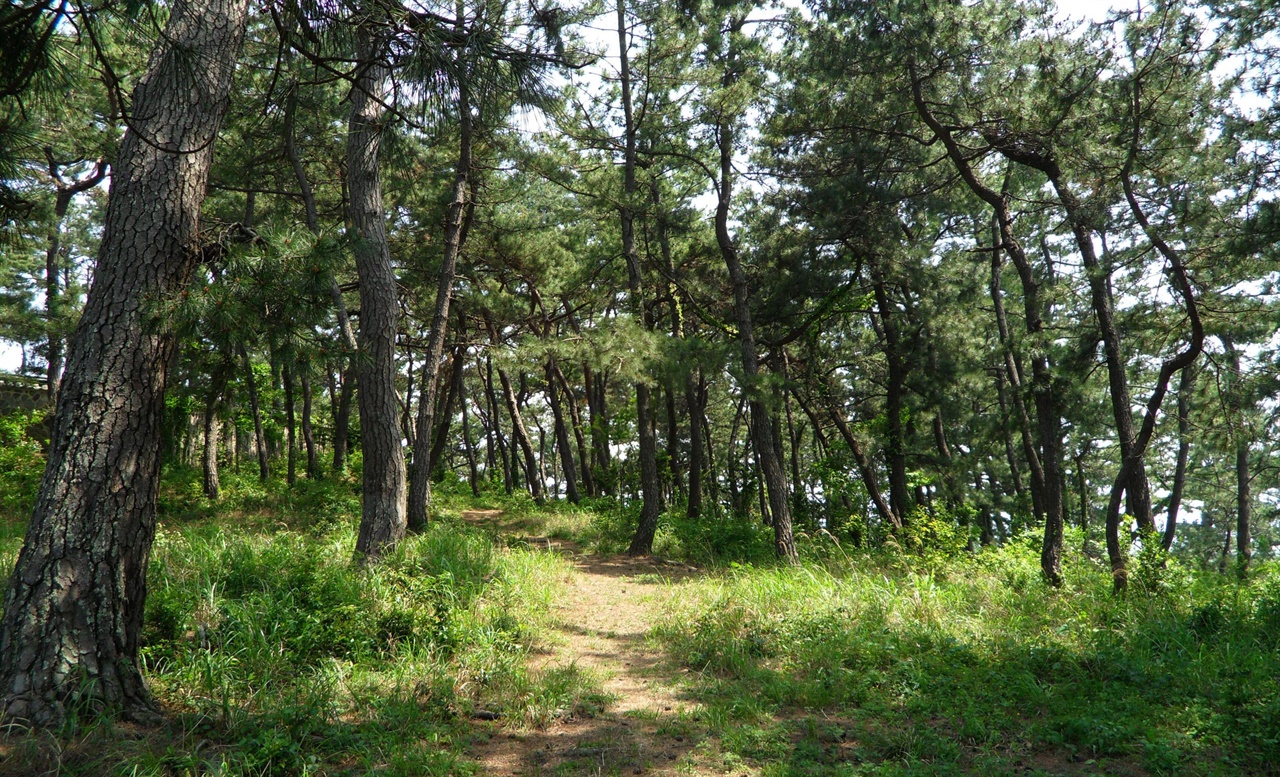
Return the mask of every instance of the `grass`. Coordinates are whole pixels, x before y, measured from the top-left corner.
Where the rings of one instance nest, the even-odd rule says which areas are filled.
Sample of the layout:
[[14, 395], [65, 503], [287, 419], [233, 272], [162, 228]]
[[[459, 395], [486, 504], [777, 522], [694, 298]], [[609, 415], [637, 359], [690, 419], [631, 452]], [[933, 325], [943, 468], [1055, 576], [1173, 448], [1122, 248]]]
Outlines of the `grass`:
[[[378, 566], [365, 570], [351, 563], [359, 505], [350, 480], [303, 484], [293, 490], [232, 475], [226, 478], [224, 500], [215, 507], [200, 497], [194, 473], [178, 470], [165, 478], [160, 522], [148, 577], [149, 591], [141, 654], [148, 681], [172, 723], [164, 731], [145, 731], [96, 719], [72, 720], [56, 739], [46, 735], [10, 736], [0, 750], [0, 774], [155, 775], [464, 774], [477, 772], [464, 750], [485, 728], [474, 717], [498, 718], [508, 725], [540, 726], [560, 715], [600, 708], [601, 697], [592, 679], [574, 671], [531, 672], [524, 661], [543, 630], [559, 583], [569, 571], [568, 563], [555, 555], [496, 546], [488, 533], [465, 523], [445, 509], [424, 533], [411, 537]], [[3, 535], [5, 562], [10, 564], [21, 536], [10, 522]]]
[[[963, 550], [962, 537], [920, 542], [914, 550], [849, 551], [823, 535], [799, 537], [804, 564], [780, 568], [769, 559], [770, 537], [763, 527], [738, 519], [681, 520], [666, 516], [656, 544], [660, 554], [700, 563], [708, 571], [665, 585], [664, 608], [651, 638], [682, 672], [687, 711], [628, 714], [683, 753], [677, 770], [789, 777], [809, 775], [1017, 774], [1228, 775], [1273, 773], [1280, 760], [1280, 571], [1265, 561], [1245, 583], [1149, 553], [1136, 559], [1131, 595], [1115, 599], [1105, 568], [1075, 552], [1067, 556], [1065, 588], [1053, 591], [1041, 583], [1035, 535], [976, 553]], [[164, 480], [142, 647], [144, 669], [171, 722], [155, 731], [84, 717], [56, 735], [13, 732], [0, 741], [0, 774], [229, 775], [480, 774], [468, 748], [501, 726], [527, 730], [554, 725], [561, 716], [598, 717], [607, 705], [596, 678], [572, 666], [533, 671], [526, 665], [531, 649], [549, 639], [550, 609], [571, 567], [559, 555], [530, 549], [462, 517], [467, 509], [502, 509], [504, 532], [566, 540], [603, 553], [624, 549], [635, 516], [607, 502], [539, 507], [526, 498], [487, 494], [475, 501], [451, 483], [437, 489], [435, 521], [372, 570], [350, 564], [359, 504], [354, 480], [301, 481], [296, 487], [227, 474], [222, 502], [212, 505], [200, 495], [198, 473], [176, 468]], [[13, 564], [22, 524], [11, 516], [0, 522], [0, 563]], [[601, 771], [585, 745], [555, 773], [590, 774]]]
[[1081, 556], [1071, 557], [1066, 588], [1055, 592], [1038, 583], [1038, 560], [1030, 541], [938, 563], [892, 555], [860, 555], [846, 561], [789, 568], [741, 568], [683, 586], [655, 633], [673, 657], [693, 672], [690, 693], [703, 704], [696, 721], [716, 738], [727, 760], [755, 764], [763, 775], [851, 774], [1268, 774], [1280, 758], [1280, 578], [1270, 568], [1245, 586], [1213, 574], [1192, 574], [1172, 564], [1164, 572], [1169, 591], [1112, 598], [1105, 570]]

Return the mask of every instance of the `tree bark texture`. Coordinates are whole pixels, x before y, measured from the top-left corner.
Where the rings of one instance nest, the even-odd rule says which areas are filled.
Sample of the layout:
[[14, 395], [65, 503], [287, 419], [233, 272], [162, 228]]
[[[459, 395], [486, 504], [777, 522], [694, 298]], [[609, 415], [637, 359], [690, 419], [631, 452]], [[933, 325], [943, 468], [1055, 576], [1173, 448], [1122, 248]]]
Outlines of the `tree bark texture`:
[[357, 52], [363, 65], [350, 93], [351, 108], [347, 146], [349, 217], [355, 240], [355, 257], [361, 305], [357, 375], [363, 458], [362, 517], [356, 544], [356, 555], [371, 561], [403, 539], [406, 532], [406, 473], [398, 421], [398, 400], [396, 387], [395, 339], [398, 320], [397, 287], [387, 237], [379, 164], [381, 135], [385, 118], [383, 104], [388, 73], [381, 61], [381, 46], [366, 28], [357, 29]]
[[46, 471], [26, 538], [8, 586], [0, 629], [0, 703], [4, 716], [41, 725], [59, 725], [71, 706], [150, 718], [154, 705], [138, 667], [137, 651], [144, 610], [146, 569], [154, 533], [165, 388], [176, 340], [150, 315], [153, 307], [185, 286], [198, 262], [198, 221], [216, 136], [223, 117], [246, 22], [247, 0], [178, 0], [133, 97], [133, 123], [120, 148], [92, 289], [72, 341], [60, 392]]

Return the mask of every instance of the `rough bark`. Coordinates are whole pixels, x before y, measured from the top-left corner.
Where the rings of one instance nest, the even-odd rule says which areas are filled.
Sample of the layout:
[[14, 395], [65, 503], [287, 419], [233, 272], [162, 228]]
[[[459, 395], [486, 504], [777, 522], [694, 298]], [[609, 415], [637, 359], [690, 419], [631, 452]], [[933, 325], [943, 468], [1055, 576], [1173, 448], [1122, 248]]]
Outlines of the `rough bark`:
[[361, 300], [357, 375], [363, 458], [362, 516], [356, 546], [357, 557], [372, 561], [404, 538], [406, 531], [406, 475], [398, 418], [398, 399], [396, 387], [395, 340], [399, 313], [396, 280], [388, 244], [379, 165], [381, 133], [383, 129], [387, 69], [381, 61], [381, 47], [367, 28], [361, 27], [356, 30], [358, 59], [363, 63], [350, 94], [351, 108], [347, 141], [348, 211], [355, 242], [355, 260]]
[[246, 0], [175, 0], [167, 25], [134, 94], [132, 126], [121, 143], [92, 288], [70, 346], [53, 428], [45, 475], [24, 543], [6, 592], [0, 630], [0, 713], [41, 726], [61, 724], [71, 706], [149, 719], [155, 707], [139, 670], [137, 653], [146, 592], [146, 569], [154, 533], [165, 388], [176, 340], [148, 315], [153, 303], [183, 289], [198, 262], [198, 224], [215, 138], [221, 123], [246, 23]]

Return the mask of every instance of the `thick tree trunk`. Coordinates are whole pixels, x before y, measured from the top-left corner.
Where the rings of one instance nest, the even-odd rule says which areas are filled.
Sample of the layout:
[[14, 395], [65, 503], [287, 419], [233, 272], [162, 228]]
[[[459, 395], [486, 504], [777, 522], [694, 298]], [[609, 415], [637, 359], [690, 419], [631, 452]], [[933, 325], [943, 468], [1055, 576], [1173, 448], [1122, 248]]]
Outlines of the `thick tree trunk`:
[[121, 143], [92, 288], [73, 339], [59, 397], [45, 475], [24, 543], [6, 592], [0, 631], [0, 715], [50, 727], [61, 723], [71, 707], [150, 718], [155, 708], [138, 667], [137, 653], [145, 603], [147, 563], [154, 533], [165, 388], [176, 342], [168, 332], [156, 330], [148, 314], [153, 302], [166, 299], [186, 286], [198, 260], [198, 224], [215, 138], [221, 123], [246, 23], [246, 0], [177, 0], [170, 7], [169, 21], [133, 97], [133, 124]]
[[406, 476], [398, 417], [398, 399], [396, 387], [395, 340], [398, 318], [396, 279], [388, 245], [379, 166], [381, 133], [384, 121], [383, 99], [386, 94], [387, 69], [382, 62], [382, 47], [367, 28], [356, 30], [358, 59], [363, 63], [350, 94], [351, 108], [347, 148], [347, 168], [349, 197], [349, 218], [355, 238], [355, 256], [360, 296], [359, 356], [357, 369], [363, 458], [362, 516], [355, 553], [364, 560], [373, 560], [404, 538], [406, 531]]

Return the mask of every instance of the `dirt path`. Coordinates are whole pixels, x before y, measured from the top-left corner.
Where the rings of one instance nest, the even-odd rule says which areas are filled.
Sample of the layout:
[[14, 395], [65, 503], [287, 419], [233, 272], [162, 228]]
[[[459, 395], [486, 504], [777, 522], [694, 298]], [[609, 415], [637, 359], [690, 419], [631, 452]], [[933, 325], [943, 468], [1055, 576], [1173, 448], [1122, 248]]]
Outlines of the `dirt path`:
[[[671, 583], [690, 577], [697, 569], [650, 558], [606, 557], [584, 554], [572, 543], [540, 537], [522, 537], [533, 546], [563, 553], [576, 566], [556, 607], [554, 632], [544, 653], [533, 655], [530, 665], [536, 670], [575, 666], [597, 679], [610, 700], [602, 712], [589, 716], [558, 719], [546, 728], [526, 729], [495, 723], [490, 738], [474, 747], [471, 753], [487, 775], [705, 774], [688, 715], [697, 705], [680, 694], [682, 670], [668, 664], [659, 650], [647, 643], [647, 634], [664, 600], [673, 593]], [[498, 511], [473, 511], [463, 514], [464, 519], [502, 529]]]

